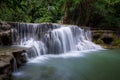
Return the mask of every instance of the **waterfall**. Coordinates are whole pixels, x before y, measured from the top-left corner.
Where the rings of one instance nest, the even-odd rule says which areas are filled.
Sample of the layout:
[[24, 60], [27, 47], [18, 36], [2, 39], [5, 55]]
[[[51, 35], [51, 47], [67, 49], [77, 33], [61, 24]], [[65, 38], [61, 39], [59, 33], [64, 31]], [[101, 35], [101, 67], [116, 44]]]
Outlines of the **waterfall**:
[[14, 45], [19, 45], [25, 47], [29, 47], [29, 50], [27, 50], [28, 55], [26, 55], [30, 58], [42, 55], [49, 54], [54, 54], [67, 53], [65, 52], [80, 50], [78, 51], [87, 50], [98, 49], [102, 49], [102, 47], [93, 43], [91, 37], [91, 33], [90, 29], [81, 29], [80, 27], [72, 25], [68, 25], [52, 24], [45, 23], [41, 24], [24, 23], [16, 23], [15, 25], [14, 23], [12, 30], [11, 29], [12, 33], [13, 40], [12, 40]]
[[14, 59], [13, 64], [13, 72], [17, 72], [17, 68], [16, 59], [14, 57], [13, 61]]

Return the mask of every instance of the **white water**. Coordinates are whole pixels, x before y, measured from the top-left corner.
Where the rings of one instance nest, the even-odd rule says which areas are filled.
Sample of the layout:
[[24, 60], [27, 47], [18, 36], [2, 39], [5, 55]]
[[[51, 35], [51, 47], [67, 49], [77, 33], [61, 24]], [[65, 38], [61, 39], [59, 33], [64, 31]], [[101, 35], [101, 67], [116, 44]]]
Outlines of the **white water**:
[[14, 57], [13, 69], [14, 68], [13, 72], [16, 72], [17, 71], [17, 67], [16, 60]]
[[[84, 30], [76, 26], [68, 26], [56, 24], [25, 24], [19, 23], [21, 24], [17, 24], [17, 26], [14, 26], [14, 30], [12, 30], [13, 36], [12, 36], [14, 40], [11, 40], [15, 43], [13, 44], [19, 45], [25, 47], [30, 47], [30, 48], [27, 52], [27, 57], [30, 58], [36, 57], [47, 54], [55, 54], [66, 53], [68, 56], [68, 52], [73, 51], [86, 51], [102, 49], [102, 47], [93, 43], [91, 40], [91, 31], [88, 29]], [[74, 56], [74, 54], [71, 55]]]
[[45, 55], [39, 56], [38, 57], [29, 59], [30, 60], [26, 63], [38, 63], [39, 65], [39, 63], [43, 64], [49, 60], [49, 59], [54, 58], [62, 58], [67, 59], [73, 57], [71, 58], [76, 57], [85, 57], [86, 54], [88, 54], [88, 52], [92, 52], [97, 51], [97, 49], [95, 50], [86, 50], [79, 52], [81, 51], [72, 51], [67, 53], [61, 54], [56, 55], [52, 54]]

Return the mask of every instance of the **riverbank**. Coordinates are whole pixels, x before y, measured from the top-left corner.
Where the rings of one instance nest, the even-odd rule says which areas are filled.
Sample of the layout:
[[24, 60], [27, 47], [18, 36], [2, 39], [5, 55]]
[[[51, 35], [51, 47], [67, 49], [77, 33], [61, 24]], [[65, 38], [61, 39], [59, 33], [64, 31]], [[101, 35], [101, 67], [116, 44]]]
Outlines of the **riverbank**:
[[108, 45], [98, 44], [101, 45], [103, 48], [108, 49], [120, 49], [120, 45], [114, 46]]
[[10, 80], [11, 79], [11, 75], [14, 70], [15, 65], [17, 65], [17, 67], [19, 67], [23, 65], [26, 61], [24, 53], [26, 51], [22, 48], [15, 48], [14, 46], [14, 48], [10, 46], [11, 47], [2, 47], [4, 46], [0, 47], [0, 80]]
[[97, 30], [92, 30], [92, 32], [93, 42], [99, 45], [103, 46], [103, 48], [111, 49], [112, 48], [120, 48], [120, 36], [119, 29], [117, 30], [103, 30], [97, 29], [99, 30], [95, 29]]

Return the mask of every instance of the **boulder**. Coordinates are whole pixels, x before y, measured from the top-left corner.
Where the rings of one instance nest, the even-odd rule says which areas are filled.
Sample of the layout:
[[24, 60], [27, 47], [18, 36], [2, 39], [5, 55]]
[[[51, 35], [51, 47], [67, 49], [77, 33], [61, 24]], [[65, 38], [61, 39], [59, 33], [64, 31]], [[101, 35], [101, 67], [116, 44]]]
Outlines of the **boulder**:
[[25, 65], [23, 64], [27, 62], [26, 56], [26, 53], [25, 52], [27, 51], [23, 50], [19, 50], [21, 51], [17, 51], [13, 52], [13, 56], [15, 57], [17, 66], [18, 68], [23, 65]]
[[10, 80], [12, 72], [11, 70], [12, 64], [11, 66], [11, 61], [13, 57], [13, 56], [9, 54], [9, 52], [6, 53], [8, 54], [4, 53], [0, 53], [0, 80]]
[[11, 33], [11, 25], [6, 22], [0, 22], [0, 45], [11, 45], [12, 44]]
[[8, 31], [2, 32], [0, 32], [0, 44], [3, 45], [11, 45], [12, 44], [11, 33], [9, 29]]
[[11, 80], [11, 75], [15, 68], [15, 66], [16, 64], [18, 68], [19, 67], [24, 64], [27, 60], [26, 59], [24, 51], [25, 53], [25, 49], [15, 49], [17, 48], [13, 49], [14, 48], [6, 49], [6, 48], [2, 50], [0, 48], [0, 80]]

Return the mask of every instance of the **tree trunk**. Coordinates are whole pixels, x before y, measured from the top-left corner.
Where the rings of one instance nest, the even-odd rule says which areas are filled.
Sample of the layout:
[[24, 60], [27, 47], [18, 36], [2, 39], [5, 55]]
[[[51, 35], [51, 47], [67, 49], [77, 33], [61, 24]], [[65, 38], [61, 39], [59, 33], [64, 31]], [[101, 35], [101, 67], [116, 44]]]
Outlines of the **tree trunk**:
[[66, 2], [65, 5], [65, 10], [63, 20], [63, 24], [70, 24], [70, 15], [71, 13], [70, 12], [71, 2]]

